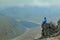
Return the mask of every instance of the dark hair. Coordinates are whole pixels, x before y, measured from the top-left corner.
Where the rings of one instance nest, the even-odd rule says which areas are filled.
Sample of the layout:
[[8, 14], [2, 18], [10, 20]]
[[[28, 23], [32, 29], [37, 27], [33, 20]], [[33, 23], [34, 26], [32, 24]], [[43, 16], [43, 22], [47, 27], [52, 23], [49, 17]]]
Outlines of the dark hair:
[[46, 17], [43, 18], [46, 19]]

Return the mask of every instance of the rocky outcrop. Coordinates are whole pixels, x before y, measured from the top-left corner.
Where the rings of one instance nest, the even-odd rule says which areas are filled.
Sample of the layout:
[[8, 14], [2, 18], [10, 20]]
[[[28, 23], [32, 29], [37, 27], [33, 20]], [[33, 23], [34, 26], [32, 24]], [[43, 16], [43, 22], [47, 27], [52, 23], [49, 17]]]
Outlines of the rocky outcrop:
[[[47, 31], [49, 29], [49, 30], [46, 34], [46, 36], [48, 32], [49, 33], [48, 37], [44, 36], [46, 37], [42, 36], [44, 37], [36, 39], [34, 40], [60, 40], [60, 18], [57, 23], [59, 24], [57, 26], [53, 26], [55, 25], [51, 23], [50, 24], [46, 24], [46, 27], [51, 27], [49, 28], [51, 29], [47, 28], [48, 29], [44, 31]], [[52, 33], [52, 37], [51, 35]], [[52, 30], [52, 31], [51, 32], [51, 30]], [[49, 37], [49, 35], [50, 35], [50, 36]]]
[[59, 36], [47, 38], [39, 39], [35, 39], [38, 40], [60, 40], [60, 34]]

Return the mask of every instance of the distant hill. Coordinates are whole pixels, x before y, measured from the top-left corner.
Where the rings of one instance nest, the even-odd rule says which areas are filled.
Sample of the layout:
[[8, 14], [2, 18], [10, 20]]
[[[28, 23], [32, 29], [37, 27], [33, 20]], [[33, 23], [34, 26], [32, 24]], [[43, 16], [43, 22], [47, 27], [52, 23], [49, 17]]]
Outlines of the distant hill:
[[[45, 16], [50, 19], [51, 18], [53, 21], [53, 17], [54, 15], [54, 20], [56, 20], [57, 16], [59, 19], [60, 15], [60, 10], [59, 12], [60, 8], [58, 7], [53, 6], [49, 7], [32, 7], [26, 6], [28, 7], [11, 7], [5, 8], [0, 10], [0, 15], [7, 16], [14, 18], [14, 19], [27, 20], [35, 21], [39, 23], [40, 22], [40, 18], [41, 19]], [[51, 15], [52, 16], [50, 16], [50, 15]]]
[[5, 16], [1, 16], [0, 14], [0, 40], [6, 40], [11, 39], [18, 36], [22, 34], [26, 31], [26, 28], [19, 24], [18, 26], [18, 23], [16, 21], [11, 18]]

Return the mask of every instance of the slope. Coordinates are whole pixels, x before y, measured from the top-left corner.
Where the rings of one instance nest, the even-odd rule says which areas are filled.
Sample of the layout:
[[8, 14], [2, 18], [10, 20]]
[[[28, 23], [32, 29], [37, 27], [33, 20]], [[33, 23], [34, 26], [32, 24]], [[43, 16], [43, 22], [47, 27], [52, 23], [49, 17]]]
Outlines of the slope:
[[26, 30], [27, 29], [22, 26], [17, 24], [19, 23], [16, 22], [16, 21], [11, 18], [5, 16], [1, 16], [0, 14], [0, 40], [6, 40], [14, 38], [19, 35], [23, 34]]
[[37, 28], [32, 28], [32, 29], [27, 31], [23, 34], [22, 35], [17, 37], [11, 40], [33, 40], [33, 39], [41, 37], [41, 27], [35, 27]]

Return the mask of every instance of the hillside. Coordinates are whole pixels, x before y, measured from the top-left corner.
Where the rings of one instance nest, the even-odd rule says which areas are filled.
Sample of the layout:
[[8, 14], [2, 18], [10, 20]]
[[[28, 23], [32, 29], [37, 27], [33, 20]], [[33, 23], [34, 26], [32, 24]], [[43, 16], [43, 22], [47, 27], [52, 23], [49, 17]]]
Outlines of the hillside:
[[41, 27], [37, 27], [32, 29], [28, 31], [27, 31], [23, 34], [22, 35], [17, 37], [11, 40], [33, 40], [33, 39], [41, 37]]
[[41, 28], [39, 27], [35, 27], [37, 28], [34, 28], [26, 32], [20, 36], [19, 36], [15, 38], [10, 40], [36, 40], [34, 39], [39, 40], [60, 40], [60, 35], [53, 37], [45, 38], [41, 39], [37, 39], [41, 37]]
[[0, 40], [6, 40], [14, 38], [18, 36], [19, 35], [23, 34], [26, 30], [26, 28], [25, 28], [21, 25], [19, 25], [16, 21], [11, 18], [5, 16], [1, 16], [0, 14]]

